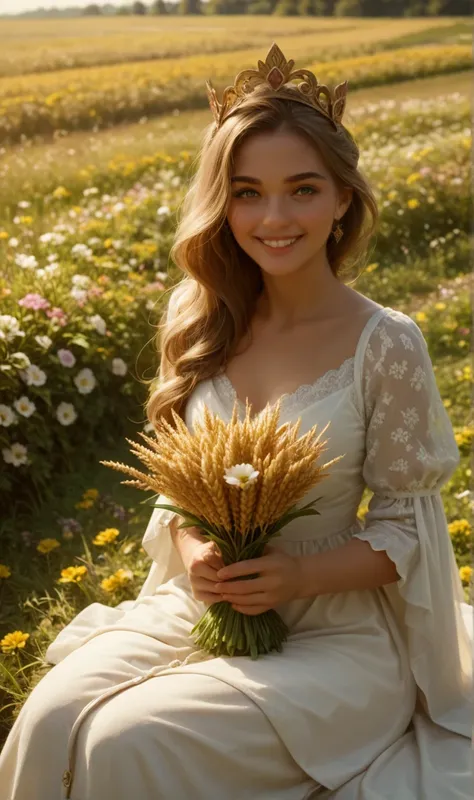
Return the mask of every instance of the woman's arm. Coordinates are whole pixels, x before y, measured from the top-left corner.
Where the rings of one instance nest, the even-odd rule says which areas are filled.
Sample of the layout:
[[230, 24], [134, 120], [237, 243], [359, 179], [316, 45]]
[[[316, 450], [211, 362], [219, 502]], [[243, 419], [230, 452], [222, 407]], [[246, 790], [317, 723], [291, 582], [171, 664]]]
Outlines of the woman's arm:
[[197, 527], [192, 527], [179, 529], [176, 527], [184, 521], [183, 517], [176, 515], [171, 520], [169, 524], [172, 541], [182, 559], [183, 563], [187, 563], [187, 557], [192, 550], [196, 547], [196, 544], [208, 541], [199, 531]]
[[300, 556], [301, 590], [299, 594], [300, 598], [312, 597], [325, 594], [377, 588], [381, 586], [395, 582], [400, 579], [395, 566], [385, 551], [375, 551], [368, 542], [357, 539], [352, 539], [344, 545], [327, 551], [304, 556]]

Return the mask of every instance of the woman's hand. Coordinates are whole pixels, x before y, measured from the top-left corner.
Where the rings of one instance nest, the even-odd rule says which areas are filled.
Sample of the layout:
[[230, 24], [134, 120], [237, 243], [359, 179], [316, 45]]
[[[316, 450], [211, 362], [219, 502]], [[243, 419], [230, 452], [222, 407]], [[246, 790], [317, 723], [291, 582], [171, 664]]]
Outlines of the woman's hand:
[[195, 599], [210, 604], [216, 603], [222, 601], [219, 591], [216, 589], [217, 575], [218, 570], [224, 567], [224, 561], [217, 545], [212, 541], [193, 543], [192, 547], [185, 552], [181, 554]]
[[[297, 598], [301, 583], [301, 562], [299, 557], [289, 555], [274, 547], [267, 545], [262, 557], [239, 562], [227, 566], [218, 572], [219, 581], [215, 585], [216, 590], [220, 592], [220, 599], [230, 602], [235, 610], [250, 615], [258, 615], [281, 604]], [[257, 578], [236, 581], [231, 579], [244, 575], [251, 575], [256, 573], [260, 574]]]

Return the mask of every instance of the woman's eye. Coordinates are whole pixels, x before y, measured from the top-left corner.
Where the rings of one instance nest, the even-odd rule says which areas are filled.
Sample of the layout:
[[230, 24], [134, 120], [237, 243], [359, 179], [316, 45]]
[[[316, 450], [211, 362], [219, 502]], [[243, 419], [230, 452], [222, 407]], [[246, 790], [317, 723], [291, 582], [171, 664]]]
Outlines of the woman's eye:
[[[256, 190], [251, 189], [247, 189], [245, 190], [241, 190], [241, 191], [234, 194], [233, 193], [233, 197], [237, 198], [244, 197], [245, 193], [252, 192], [256, 193]], [[309, 189], [312, 194], [318, 194], [317, 190], [313, 187], [309, 186], [302, 186], [297, 189], [296, 192], [300, 191], [304, 189]]]

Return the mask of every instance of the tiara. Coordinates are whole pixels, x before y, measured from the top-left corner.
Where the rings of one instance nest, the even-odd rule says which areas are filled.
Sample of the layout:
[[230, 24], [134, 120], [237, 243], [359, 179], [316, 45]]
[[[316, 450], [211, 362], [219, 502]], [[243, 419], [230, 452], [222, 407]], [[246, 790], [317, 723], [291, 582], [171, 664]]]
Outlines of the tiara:
[[[315, 75], [305, 68], [293, 71], [294, 60], [287, 61], [277, 44], [273, 43], [266, 57], [265, 63], [258, 61], [258, 69], [247, 69], [238, 73], [232, 86], [226, 88], [223, 93], [222, 105], [218, 100], [216, 92], [210, 81], [206, 81], [209, 103], [218, 129], [235, 107], [239, 106], [258, 85], [266, 85], [271, 91], [270, 96], [282, 96], [281, 88], [295, 78], [301, 78], [302, 82], [298, 84], [290, 84], [292, 88], [286, 91], [286, 97], [309, 106], [327, 118], [336, 130], [341, 121], [345, 108], [348, 82], [346, 81], [336, 86], [333, 92], [325, 85], [319, 83]], [[323, 101], [319, 98], [323, 95]]]

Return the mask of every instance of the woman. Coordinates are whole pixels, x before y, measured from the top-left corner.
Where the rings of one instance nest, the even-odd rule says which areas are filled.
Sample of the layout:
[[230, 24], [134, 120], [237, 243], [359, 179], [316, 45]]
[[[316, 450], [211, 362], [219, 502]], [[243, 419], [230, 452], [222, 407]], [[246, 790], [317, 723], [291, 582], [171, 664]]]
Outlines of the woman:
[[[112, 608], [95, 603], [80, 612], [49, 647], [46, 658], [55, 665], [33, 690], [13, 726], [0, 759], [2, 794], [10, 800], [56, 800], [64, 796], [84, 800], [159, 800], [301, 800], [329, 797], [339, 800], [464, 800], [471, 796], [469, 703], [471, 658], [467, 623], [473, 609], [465, 604], [439, 491], [459, 464], [459, 454], [422, 333], [409, 316], [371, 301], [345, 283], [342, 276], [361, 262], [377, 222], [377, 203], [358, 166], [359, 148], [341, 122], [347, 83], [326, 94], [311, 73], [293, 69], [275, 44], [258, 70], [241, 72], [220, 105], [210, 83], [208, 89], [214, 121], [205, 134], [197, 173], [189, 190], [171, 255], [187, 276], [172, 295], [164, 328], [160, 381], [151, 390], [147, 410], [152, 422], [177, 410], [191, 429], [205, 405], [228, 421], [235, 400], [242, 415], [247, 397], [255, 414], [282, 396], [281, 423], [301, 417], [300, 434], [331, 422], [325, 459], [346, 454], [317, 488], [320, 516], [295, 519], [258, 563], [258, 580], [232, 581], [239, 573], [257, 571], [255, 563], [230, 566], [222, 576], [220, 554], [193, 529], [177, 531], [178, 516], [156, 508], [142, 542], [154, 562], [138, 599]], [[291, 630], [283, 651], [259, 658], [212, 658], [197, 650], [189, 633], [209, 604], [223, 598], [248, 615], [276, 607]], [[365, 484], [373, 491], [364, 527], [356, 515]]]

